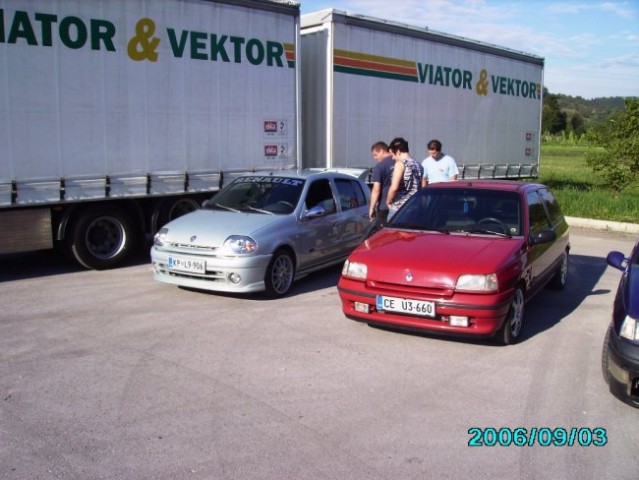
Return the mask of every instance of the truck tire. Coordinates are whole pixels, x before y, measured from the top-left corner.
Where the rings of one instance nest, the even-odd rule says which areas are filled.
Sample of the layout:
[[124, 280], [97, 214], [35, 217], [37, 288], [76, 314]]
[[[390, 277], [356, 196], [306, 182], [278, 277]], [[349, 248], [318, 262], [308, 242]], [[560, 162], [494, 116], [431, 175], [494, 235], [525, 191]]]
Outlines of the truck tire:
[[159, 229], [169, 222], [185, 214], [193, 211], [199, 209], [201, 205], [194, 198], [178, 198], [172, 199], [168, 198], [162, 203], [157, 210], [155, 225], [155, 230]]
[[69, 239], [67, 243], [71, 256], [81, 265], [88, 269], [102, 270], [116, 267], [126, 259], [134, 248], [135, 240], [135, 232], [131, 218], [118, 208], [93, 207], [81, 212], [71, 227]]

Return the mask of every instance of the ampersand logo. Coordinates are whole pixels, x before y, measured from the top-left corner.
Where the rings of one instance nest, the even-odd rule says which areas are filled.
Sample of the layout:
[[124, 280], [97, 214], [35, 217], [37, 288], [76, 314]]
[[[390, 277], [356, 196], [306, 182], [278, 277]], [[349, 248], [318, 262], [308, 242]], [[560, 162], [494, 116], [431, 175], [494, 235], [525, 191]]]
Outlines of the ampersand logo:
[[154, 38], [153, 36], [155, 32], [155, 23], [150, 18], [142, 18], [137, 22], [135, 30], [137, 34], [129, 41], [127, 50], [130, 58], [135, 61], [139, 61], [148, 60], [152, 62], [156, 62], [158, 57], [156, 50], [160, 42], [160, 38]]
[[487, 79], [488, 75], [486, 70], [482, 69], [480, 73], [480, 77], [479, 80], [476, 85], [475, 89], [477, 94], [480, 95], [486, 96], [488, 93], [488, 81]]

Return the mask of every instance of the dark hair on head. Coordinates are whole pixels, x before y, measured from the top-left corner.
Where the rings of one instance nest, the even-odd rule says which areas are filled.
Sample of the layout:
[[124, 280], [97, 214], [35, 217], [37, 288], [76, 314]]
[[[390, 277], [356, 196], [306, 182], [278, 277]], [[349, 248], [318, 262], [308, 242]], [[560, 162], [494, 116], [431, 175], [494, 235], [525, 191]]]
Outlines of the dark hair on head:
[[389, 146], [389, 150], [396, 154], [398, 152], [406, 153], [409, 152], [408, 143], [405, 139], [401, 137], [396, 137], [398, 138], [393, 139], [390, 144]]
[[430, 141], [429, 141], [427, 145], [428, 150], [432, 150], [441, 151], [442, 147], [441, 141], [434, 139]]
[[382, 141], [378, 141], [371, 146], [371, 151], [381, 150], [386, 151], [390, 150], [389, 149], [388, 145], [386, 143]]

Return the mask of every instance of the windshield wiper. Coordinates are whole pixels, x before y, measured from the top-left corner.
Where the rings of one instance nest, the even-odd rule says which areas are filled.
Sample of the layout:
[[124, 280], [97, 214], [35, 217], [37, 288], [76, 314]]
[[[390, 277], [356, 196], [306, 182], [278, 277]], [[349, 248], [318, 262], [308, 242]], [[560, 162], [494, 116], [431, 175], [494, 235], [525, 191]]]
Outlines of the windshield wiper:
[[506, 238], [512, 238], [512, 235], [509, 233], [500, 232], [489, 229], [487, 229], [479, 227], [472, 227], [472, 228], [465, 230], [463, 230], [469, 233], [477, 233], [490, 234], [500, 236]]
[[388, 227], [392, 228], [405, 229], [424, 231], [434, 231], [442, 233], [449, 234], [450, 233], [449, 229], [445, 228], [430, 227], [423, 224], [409, 223], [398, 223], [396, 224], [388, 224]]
[[250, 206], [246, 206], [246, 209], [250, 209], [248, 210], [254, 211], [265, 214], [274, 215], [274, 213], [270, 211], [254, 207]]
[[234, 212], [235, 213], [239, 213], [240, 211], [231, 207], [217, 203], [213, 203], [213, 207], [214, 206], [218, 208], [223, 209]]

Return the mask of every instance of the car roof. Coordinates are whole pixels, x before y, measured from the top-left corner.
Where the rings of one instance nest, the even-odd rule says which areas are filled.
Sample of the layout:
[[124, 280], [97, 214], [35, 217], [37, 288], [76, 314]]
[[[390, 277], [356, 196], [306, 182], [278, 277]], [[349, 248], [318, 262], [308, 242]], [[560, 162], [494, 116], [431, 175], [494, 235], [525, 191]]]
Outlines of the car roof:
[[428, 188], [459, 188], [470, 189], [474, 188], [507, 191], [514, 191], [519, 192], [539, 189], [540, 188], [548, 188], [539, 183], [526, 182], [511, 180], [487, 179], [463, 179], [461, 180], [446, 182], [442, 182], [429, 185]]

